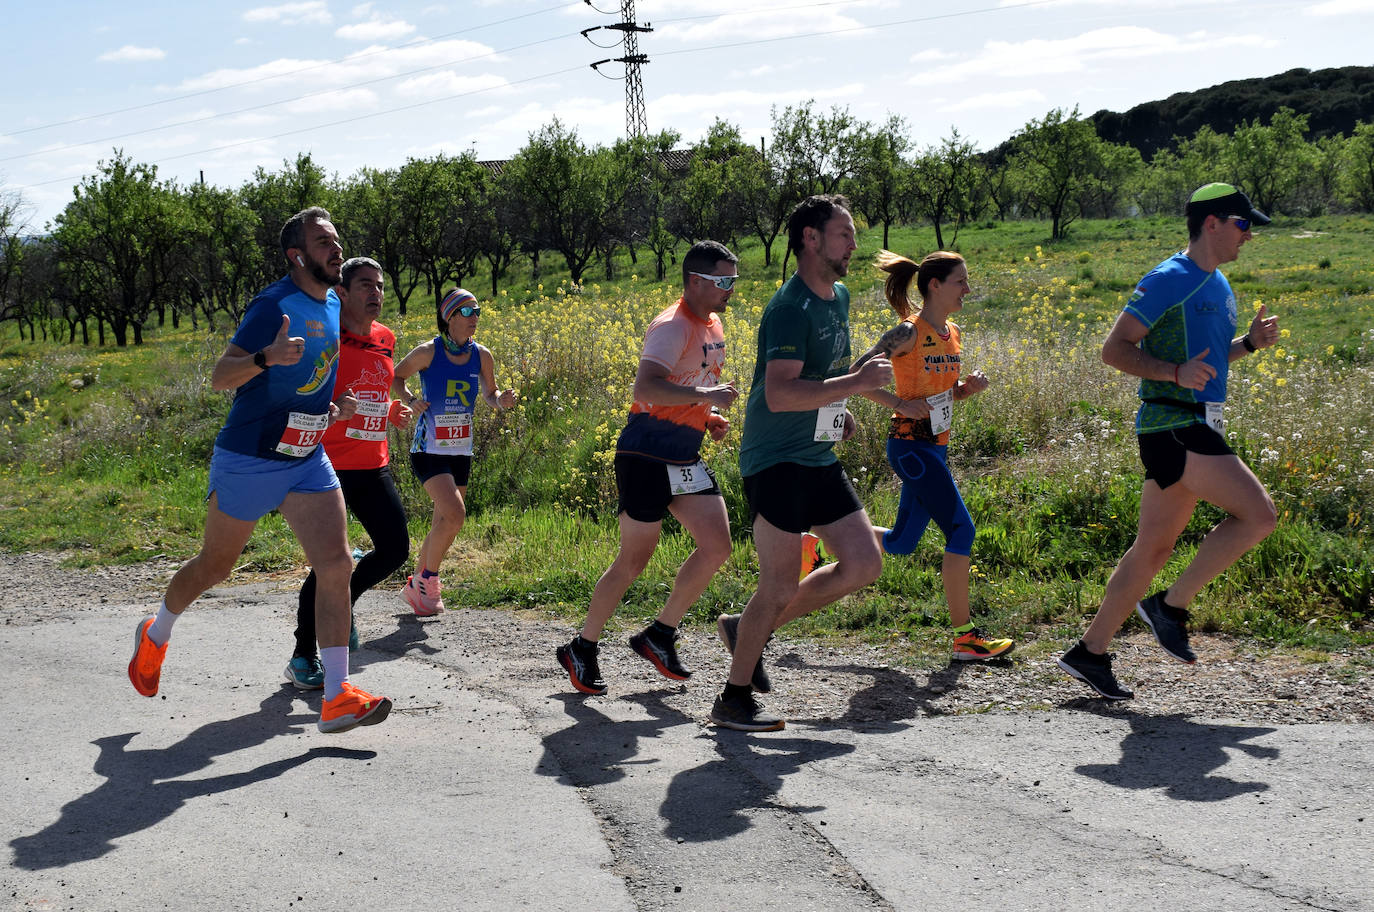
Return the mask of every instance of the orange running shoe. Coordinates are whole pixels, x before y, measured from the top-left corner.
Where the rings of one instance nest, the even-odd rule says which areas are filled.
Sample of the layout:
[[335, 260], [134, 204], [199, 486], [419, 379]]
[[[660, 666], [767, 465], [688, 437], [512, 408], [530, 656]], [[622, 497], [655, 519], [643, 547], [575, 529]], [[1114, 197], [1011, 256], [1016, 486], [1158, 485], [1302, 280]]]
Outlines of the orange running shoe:
[[802, 533], [802, 554], [800, 578], [804, 578], [808, 575], [818, 566], [823, 563], [823, 556], [821, 550], [821, 541], [819, 537], [809, 532]]
[[345, 683], [339, 695], [333, 699], [324, 701], [317, 729], [323, 733], [335, 733], [347, 731], [360, 725], [374, 725], [384, 721], [393, 706], [390, 698], [374, 696], [349, 683]]
[[136, 691], [143, 696], [152, 697], [158, 693], [161, 667], [168, 645], [157, 646], [148, 637], [146, 631], [154, 622], [154, 618], [148, 618], [139, 622], [136, 628], [134, 652], [128, 666], [128, 676]]
[[984, 661], [1004, 656], [1014, 648], [1014, 641], [1006, 638], [986, 639], [979, 628], [976, 627], [954, 639], [952, 658], [957, 661]]

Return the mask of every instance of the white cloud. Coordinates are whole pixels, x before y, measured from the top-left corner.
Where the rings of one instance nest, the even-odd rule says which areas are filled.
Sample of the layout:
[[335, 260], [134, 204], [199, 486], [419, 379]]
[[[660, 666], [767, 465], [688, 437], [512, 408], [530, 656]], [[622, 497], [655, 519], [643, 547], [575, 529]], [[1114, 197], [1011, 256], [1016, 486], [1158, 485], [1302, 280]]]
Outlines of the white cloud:
[[354, 18], [359, 18], [370, 17], [373, 11], [374, 4], [371, 2], [365, 2], [355, 5], [352, 9], [351, 13]]
[[1326, 0], [1326, 2], [1317, 3], [1307, 8], [1306, 12], [1311, 15], [1328, 17], [1335, 16], [1356, 15], [1374, 13], [1374, 0]]
[[396, 94], [401, 97], [422, 100], [426, 98], [438, 98], [493, 89], [507, 86], [508, 82], [505, 78], [494, 74], [484, 74], [473, 76], [460, 76], [449, 70], [402, 81], [396, 88]]
[[952, 52], [944, 51], [937, 49], [929, 49], [910, 56], [909, 61], [914, 63], [939, 61], [953, 59], [959, 56]]
[[[804, 4], [781, 9], [778, 0], [703, 0], [696, 2], [681, 0], [640, 3], [636, 11], [639, 22], [668, 22], [655, 27], [654, 37], [691, 43], [704, 42], [729, 44], [733, 41], [750, 41], [816, 33], [840, 33], [837, 37], [858, 34], [865, 24], [824, 4]], [[892, 6], [885, 0], [844, 3], [846, 10]], [[672, 22], [673, 14], [679, 12], [684, 21]], [[703, 17], [717, 13], [717, 18], [702, 21]]]
[[933, 85], [999, 77], [1022, 80], [1035, 76], [1087, 72], [1094, 63], [1216, 52], [1227, 47], [1269, 48], [1278, 45], [1277, 39], [1256, 35], [1218, 35], [1200, 31], [1184, 35], [1171, 35], [1143, 27], [1122, 26], [1095, 30], [1065, 39], [1033, 39], [1022, 42], [990, 41], [977, 55], [962, 62], [915, 74], [907, 80], [911, 85]]
[[329, 12], [325, 0], [306, 0], [306, 2], [287, 3], [274, 6], [257, 7], [246, 11], [242, 14], [243, 21], [257, 23], [272, 23], [286, 25], [311, 24], [330, 24], [334, 19]]
[[1045, 102], [1046, 96], [1036, 88], [1003, 92], [985, 93], [952, 101], [939, 107], [943, 111], [990, 109], [1012, 109], [1021, 108], [1031, 105], [1039, 105]]
[[118, 49], [101, 54], [97, 60], [104, 62], [143, 62], [164, 59], [166, 55], [163, 49], [138, 47], [133, 45], [125, 45]]
[[402, 20], [387, 20], [375, 17], [367, 21], [342, 26], [335, 31], [335, 37], [346, 40], [371, 41], [386, 41], [399, 39], [416, 31], [416, 26]]
[[354, 89], [333, 91], [293, 101], [282, 107], [290, 114], [331, 119], [340, 119], [357, 114], [376, 110], [380, 107], [378, 95], [370, 89]]

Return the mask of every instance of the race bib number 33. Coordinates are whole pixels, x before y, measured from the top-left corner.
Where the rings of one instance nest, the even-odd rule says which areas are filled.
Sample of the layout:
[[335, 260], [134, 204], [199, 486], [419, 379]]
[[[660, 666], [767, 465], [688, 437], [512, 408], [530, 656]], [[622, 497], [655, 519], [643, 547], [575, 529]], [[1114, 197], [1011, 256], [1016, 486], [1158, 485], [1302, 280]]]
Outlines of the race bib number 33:
[[927, 398], [926, 401], [930, 409], [929, 417], [932, 435], [938, 435], [951, 429], [952, 424], [953, 388], [941, 393]]
[[329, 413], [317, 415], [299, 412], [290, 412], [288, 422], [282, 437], [275, 448], [277, 452], [296, 457], [303, 457], [308, 455], [318, 446], [329, 423]]

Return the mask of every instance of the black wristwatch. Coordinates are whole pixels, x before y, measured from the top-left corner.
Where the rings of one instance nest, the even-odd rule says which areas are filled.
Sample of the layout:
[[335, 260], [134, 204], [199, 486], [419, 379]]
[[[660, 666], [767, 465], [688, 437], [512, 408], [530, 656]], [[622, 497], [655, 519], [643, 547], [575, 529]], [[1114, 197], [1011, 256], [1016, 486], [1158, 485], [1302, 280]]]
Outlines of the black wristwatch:
[[1248, 353], [1254, 353], [1257, 349], [1250, 337], [1248, 332], [1241, 337], [1241, 341], [1244, 348]]
[[266, 370], [268, 367], [265, 352], [259, 349], [253, 356], [253, 362], [259, 369]]

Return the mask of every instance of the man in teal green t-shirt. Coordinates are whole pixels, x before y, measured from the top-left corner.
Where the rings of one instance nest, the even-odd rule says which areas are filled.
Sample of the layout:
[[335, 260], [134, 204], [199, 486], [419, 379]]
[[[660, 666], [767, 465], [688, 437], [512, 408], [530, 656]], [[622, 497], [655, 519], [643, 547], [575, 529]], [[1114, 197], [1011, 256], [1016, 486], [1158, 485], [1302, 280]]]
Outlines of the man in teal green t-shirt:
[[[749, 732], [783, 729], [784, 720], [766, 713], [752, 692], [772, 689], [760, 661], [769, 635], [785, 623], [831, 603], [877, 579], [883, 563], [869, 519], [833, 451], [833, 444], [852, 435], [855, 425], [845, 406], [846, 397], [884, 387], [893, 380], [891, 361], [881, 355], [850, 372], [849, 294], [838, 280], [845, 276], [856, 245], [853, 219], [843, 196], [813, 196], [799, 203], [788, 218], [789, 247], [797, 259], [797, 272], [775, 293], [760, 321], [755, 373], [747, 405], [740, 454], [741, 475], [751, 511], [760, 571], [758, 588], [741, 615], [722, 615], [718, 620], [719, 635], [734, 655], [728, 683], [714, 704], [710, 718], [718, 725]], [[802, 534], [813, 529], [836, 560], [800, 581]]]

